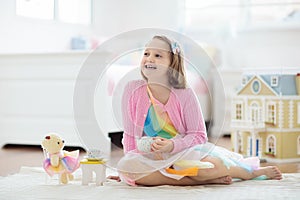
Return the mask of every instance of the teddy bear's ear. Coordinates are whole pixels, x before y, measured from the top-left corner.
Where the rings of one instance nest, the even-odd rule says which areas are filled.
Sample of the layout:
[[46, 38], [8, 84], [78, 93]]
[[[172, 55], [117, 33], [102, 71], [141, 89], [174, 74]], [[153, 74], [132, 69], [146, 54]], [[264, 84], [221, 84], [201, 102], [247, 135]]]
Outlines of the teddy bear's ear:
[[45, 139], [49, 140], [51, 137], [50, 136], [46, 136]]

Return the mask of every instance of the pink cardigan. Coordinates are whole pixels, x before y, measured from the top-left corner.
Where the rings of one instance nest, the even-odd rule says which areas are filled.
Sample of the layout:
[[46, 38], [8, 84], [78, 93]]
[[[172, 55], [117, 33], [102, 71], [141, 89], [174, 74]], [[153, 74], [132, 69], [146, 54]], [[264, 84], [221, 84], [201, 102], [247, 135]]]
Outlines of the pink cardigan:
[[[172, 88], [168, 102], [163, 107], [167, 112], [175, 128], [183, 137], [173, 138], [174, 148], [171, 153], [176, 153], [198, 144], [205, 143], [207, 140], [206, 128], [199, 103], [194, 93], [191, 88], [183, 89], [178, 89]], [[128, 83], [125, 88], [122, 100], [122, 110], [124, 131], [122, 143], [125, 153], [136, 149], [136, 139], [142, 137], [144, 125], [148, 110], [151, 104], [150, 100], [147, 93], [147, 83], [143, 80], [136, 80]]]

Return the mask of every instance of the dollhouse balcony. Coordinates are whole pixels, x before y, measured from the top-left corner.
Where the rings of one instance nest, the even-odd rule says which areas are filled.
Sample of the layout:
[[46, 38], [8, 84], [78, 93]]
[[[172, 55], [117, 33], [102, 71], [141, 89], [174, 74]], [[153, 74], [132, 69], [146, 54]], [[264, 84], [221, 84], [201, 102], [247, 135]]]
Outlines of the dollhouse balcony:
[[246, 130], [261, 129], [265, 129], [266, 125], [265, 126], [265, 122], [261, 121], [257, 121], [243, 120], [232, 120], [231, 123], [231, 128], [233, 129]]

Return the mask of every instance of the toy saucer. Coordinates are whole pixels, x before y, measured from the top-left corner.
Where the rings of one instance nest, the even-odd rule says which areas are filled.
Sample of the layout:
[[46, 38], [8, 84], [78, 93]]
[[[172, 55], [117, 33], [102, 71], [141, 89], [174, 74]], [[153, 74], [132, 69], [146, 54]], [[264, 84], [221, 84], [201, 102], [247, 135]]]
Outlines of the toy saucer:
[[100, 157], [96, 158], [98, 157], [91, 157], [85, 156], [84, 158], [88, 160], [89, 161], [99, 161], [104, 159]]

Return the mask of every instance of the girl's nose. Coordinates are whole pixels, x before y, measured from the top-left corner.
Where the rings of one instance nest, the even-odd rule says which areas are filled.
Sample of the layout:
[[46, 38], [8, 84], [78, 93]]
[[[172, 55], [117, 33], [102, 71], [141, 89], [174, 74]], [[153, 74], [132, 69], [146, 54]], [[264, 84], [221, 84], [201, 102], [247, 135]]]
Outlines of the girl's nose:
[[147, 58], [147, 61], [150, 62], [154, 62], [154, 57], [151, 55], [150, 54]]

